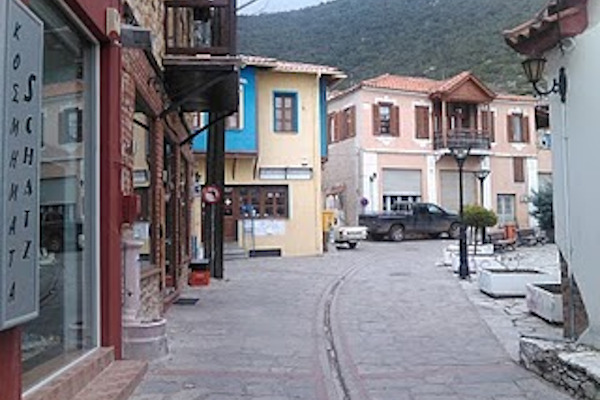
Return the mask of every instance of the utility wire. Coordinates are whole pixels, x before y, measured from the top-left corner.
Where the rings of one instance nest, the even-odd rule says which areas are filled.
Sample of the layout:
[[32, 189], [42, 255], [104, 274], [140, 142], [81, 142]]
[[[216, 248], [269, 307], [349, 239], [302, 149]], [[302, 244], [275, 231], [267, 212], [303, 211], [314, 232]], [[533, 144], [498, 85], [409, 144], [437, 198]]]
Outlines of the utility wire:
[[261, 0], [249, 0], [248, 2], [238, 7], [236, 10], [238, 12], [259, 1]]

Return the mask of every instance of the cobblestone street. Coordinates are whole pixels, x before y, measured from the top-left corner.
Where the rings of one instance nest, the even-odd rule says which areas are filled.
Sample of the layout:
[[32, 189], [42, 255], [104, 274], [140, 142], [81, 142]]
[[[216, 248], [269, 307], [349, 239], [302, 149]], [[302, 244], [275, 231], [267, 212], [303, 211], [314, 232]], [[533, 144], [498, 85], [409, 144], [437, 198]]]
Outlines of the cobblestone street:
[[226, 281], [212, 282], [209, 287], [189, 290], [184, 296], [200, 298], [195, 306], [173, 305], [168, 314], [170, 355], [152, 363], [143, 382], [133, 396], [132, 400], [228, 400], [239, 399], [274, 400], [278, 399], [359, 400], [463, 400], [570, 399], [566, 395], [516, 364], [511, 357], [509, 340], [519, 335], [516, 329], [510, 330], [511, 322], [502, 319], [503, 303], [488, 301], [474, 289], [474, 282], [461, 282], [446, 269], [435, 265], [448, 241], [408, 241], [401, 243], [363, 243], [354, 251], [332, 251], [322, 257], [306, 258], [238, 260], [226, 263]]

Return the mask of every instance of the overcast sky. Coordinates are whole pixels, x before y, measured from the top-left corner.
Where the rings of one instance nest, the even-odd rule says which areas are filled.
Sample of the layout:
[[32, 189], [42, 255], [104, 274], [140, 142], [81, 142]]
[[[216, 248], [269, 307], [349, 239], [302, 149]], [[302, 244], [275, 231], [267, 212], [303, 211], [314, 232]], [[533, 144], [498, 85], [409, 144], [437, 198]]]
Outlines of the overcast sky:
[[[258, 0], [257, 2], [246, 8], [241, 12], [244, 14], [255, 14], [265, 12], [271, 12], [288, 11], [318, 4], [327, 0]], [[251, 0], [238, 0], [238, 6], [242, 6]]]

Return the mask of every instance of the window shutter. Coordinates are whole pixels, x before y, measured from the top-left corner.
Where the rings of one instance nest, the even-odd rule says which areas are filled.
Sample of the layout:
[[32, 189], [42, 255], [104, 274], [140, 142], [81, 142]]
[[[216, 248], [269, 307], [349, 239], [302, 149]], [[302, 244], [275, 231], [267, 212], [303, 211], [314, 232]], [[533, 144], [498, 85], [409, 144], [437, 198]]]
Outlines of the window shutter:
[[416, 131], [416, 138], [421, 139], [430, 139], [429, 130], [429, 107], [417, 106], [415, 109]]
[[514, 142], [514, 138], [513, 119], [514, 118], [512, 115], [508, 115], [507, 118], [507, 133], [508, 141], [510, 142]]
[[381, 129], [380, 124], [380, 120], [379, 105], [377, 104], [373, 104], [372, 106], [373, 126], [373, 134], [376, 135], [380, 135]]
[[495, 113], [492, 111], [490, 111], [490, 117], [489, 119], [490, 125], [489, 129], [490, 133], [490, 138], [491, 142], [495, 142]]
[[399, 107], [397, 106], [393, 106], [391, 107], [390, 128], [390, 132], [391, 136], [394, 136], [399, 137], [400, 135], [400, 122]]
[[342, 114], [341, 112], [337, 112], [335, 113], [334, 122], [334, 141], [338, 141], [342, 140]]
[[515, 157], [514, 159], [513, 157], [514, 175], [514, 182], [525, 182], [524, 169], [524, 158], [520, 157]]
[[487, 134], [490, 139], [491, 142], [495, 142], [495, 133], [494, 128], [495, 122], [494, 120], [495, 116], [494, 112], [490, 111], [482, 111], [482, 130]]
[[327, 142], [328, 144], [333, 143], [335, 139], [335, 137], [331, 136], [335, 133], [334, 132], [332, 124], [333, 124], [335, 119], [334, 117], [334, 113], [330, 113], [327, 117]]
[[349, 109], [349, 125], [348, 129], [349, 133], [349, 137], [355, 137], [356, 135], [356, 107], [352, 105]]
[[82, 142], [83, 138], [83, 110], [78, 108], [77, 111], [77, 142]]
[[63, 144], [67, 143], [67, 128], [68, 130], [67, 124], [66, 111], [61, 111], [58, 116], [59, 136], [59, 144]]
[[522, 124], [523, 140], [523, 142], [528, 143], [529, 143], [530, 139], [529, 134], [529, 117], [527, 116], [523, 116], [521, 120]]

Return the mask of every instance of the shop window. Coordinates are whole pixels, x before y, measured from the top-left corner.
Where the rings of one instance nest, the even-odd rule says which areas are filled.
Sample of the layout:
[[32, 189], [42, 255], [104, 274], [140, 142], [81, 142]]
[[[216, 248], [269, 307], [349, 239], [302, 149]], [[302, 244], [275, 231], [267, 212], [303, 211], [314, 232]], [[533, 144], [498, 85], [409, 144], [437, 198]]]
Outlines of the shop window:
[[32, 0], [27, 2], [32, 10], [44, 23], [44, 47], [43, 94], [42, 105], [44, 110], [43, 139], [44, 150], [40, 162], [40, 278], [39, 282], [40, 306], [39, 317], [23, 325], [23, 389], [28, 389], [98, 346], [98, 320], [97, 309], [98, 285], [97, 242], [95, 222], [98, 211], [95, 158], [98, 146], [97, 139], [99, 135], [95, 127], [98, 94], [95, 85], [95, 52], [91, 44], [57, 3], [44, 0]]

